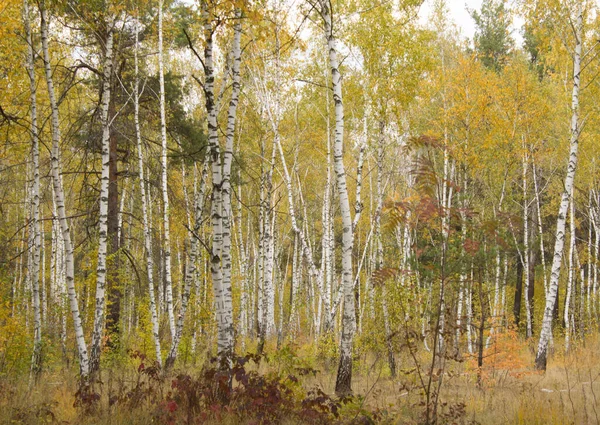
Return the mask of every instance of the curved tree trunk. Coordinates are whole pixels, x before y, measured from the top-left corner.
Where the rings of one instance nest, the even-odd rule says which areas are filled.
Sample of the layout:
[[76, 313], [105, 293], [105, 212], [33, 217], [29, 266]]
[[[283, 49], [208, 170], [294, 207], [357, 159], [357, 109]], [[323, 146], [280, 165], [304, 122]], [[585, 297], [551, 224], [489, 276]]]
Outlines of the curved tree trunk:
[[89, 376], [89, 360], [78, 303], [74, 277], [74, 262], [73, 247], [69, 225], [66, 213], [65, 198], [61, 176], [60, 163], [60, 143], [61, 137], [59, 123], [59, 112], [55, 92], [48, 43], [48, 22], [45, 1], [41, 0], [39, 4], [41, 17], [41, 36], [44, 66], [51, 111], [52, 142], [51, 161], [51, 172], [57, 213], [64, 246], [65, 279], [75, 333], [76, 344], [78, 350], [81, 379], [85, 381]]
[[546, 370], [548, 344], [551, 338], [553, 314], [558, 292], [558, 288], [565, 238], [566, 217], [573, 187], [578, 158], [579, 126], [579, 99], [582, 45], [583, 27], [583, 17], [582, 4], [579, 2], [575, 27], [575, 39], [576, 43], [574, 53], [573, 77], [571, 130], [570, 147], [567, 169], [557, 220], [555, 245], [548, 291], [535, 363], [535, 369]]

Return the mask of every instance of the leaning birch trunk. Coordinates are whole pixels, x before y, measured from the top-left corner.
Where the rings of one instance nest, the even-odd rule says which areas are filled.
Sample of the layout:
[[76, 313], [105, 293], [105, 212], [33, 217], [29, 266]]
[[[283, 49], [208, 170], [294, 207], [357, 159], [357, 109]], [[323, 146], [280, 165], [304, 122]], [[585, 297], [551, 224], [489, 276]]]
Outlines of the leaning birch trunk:
[[30, 23], [28, 0], [24, 0], [24, 6], [23, 17], [26, 36], [26, 41], [28, 45], [27, 56], [27, 69], [30, 85], [31, 119], [30, 129], [32, 141], [32, 155], [33, 177], [31, 192], [32, 203], [31, 208], [33, 239], [33, 245], [31, 279], [34, 315], [34, 343], [31, 366], [31, 377], [36, 380], [41, 372], [42, 362], [42, 330], [40, 296], [40, 269], [41, 237], [40, 206], [39, 143], [39, 137], [37, 123], [37, 91], [35, 79], [34, 51]]
[[164, 73], [163, 46], [163, 0], [159, 0], [158, 13], [158, 55], [159, 77], [160, 120], [161, 132], [161, 186], [163, 202], [164, 249], [165, 273], [165, 281], [166, 287], [165, 294], [169, 325], [172, 339], [175, 335], [175, 322], [173, 302], [171, 255], [170, 227], [169, 218], [169, 202], [167, 182], [167, 138], [166, 125], [165, 102]]
[[526, 338], [532, 338], [532, 320], [531, 301], [529, 297], [530, 275], [530, 269], [529, 264], [530, 260], [529, 253], [529, 224], [528, 203], [527, 172], [527, 153], [524, 153], [523, 160], [522, 180], [523, 190], [523, 218], [524, 246], [523, 250], [525, 278], [525, 293], [526, 315]]
[[351, 383], [352, 379], [352, 351], [355, 328], [355, 313], [352, 269], [353, 225], [350, 208], [343, 157], [344, 117], [344, 109], [342, 97], [342, 85], [336, 49], [336, 39], [333, 33], [332, 14], [328, 0], [320, 0], [321, 10], [329, 55], [329, 65], [331, 72], [336, 123], [335, 128], [334, 157], [334, 163], [343, 231], [342, 242], [342, 284], [344, 307], [343, 306], [342, 333], [340, 344], [340, 360], [337, 374], [335, 392], [340, 396], [352, 393]]
[[105, 321], [104, 315], [106, 296], [105, 290], [107, 271], [106, 267], [107, 253], [108, 215], [109, 170], [110, 158], [110, 127], [109, 110], [112, 67], [113, 29], [108, 28], [105, 50], [101, 112], [101, 120], [103, 128], [102, 137], [102, 158], [101, 181], [99, 209], [99, 238], [97, 268], [96, 291], [95, 298], [96, 302], [94, 324], [90, 354], [90, 371], [93, 375], [99, 370], [99, 366], [104, 325]]
[[576, 45], [574, 53], [571, 127], [570, 148], [566, 175], [557, 220], [555, 245], [550, 280], [544, 313], [535, 363], [535, 369], [546, 370], [548, 344], [551, 337], [553, 314], [557, 296], [560, 272], [565, 239], [566, 216], [573, 187], [578, 158], [579, 124], [579, 99], [583, 26], [583, 17], [582, 4], [579, 3], [574, 31]]
[[51, 173], [58, 218], [64, 246], [64, 253], [65, 279], [73, 322], [78, 353], [81, 379], [85, 382], [89, 376], [89, 359], [78, 303], [74, 277], [74, 252], [68, 220], [66, 213], [65, 198], [61, 177], [60, 162], [60, 143], [61, 137], [59, 123], [59, 112], [54, 87], [48, 41], [48, 26], [47, 13], [45, 7], [45, 1], [42, 0], [39, 5], [41, 17], [41, 38], [46, 81], [51, 110], [52, 143], [51, 160]]
[[146, 194], [143, 153], [139, 117], [139, 99], [140, 95], [139, 88], [139, 69], [138, 62], [139, 32], [136, 25], [136, 42], [134, 54], [135, 70], [134, 117], [137, 148], [140, 189], [141, 197], [144, 240], [149, 296], [150, 311], [156, 360], [159, 366], [162, 366], [162, 361], [161, 346], [159, 334], [159, 322], [155, 298], [154, 281], [154, 262], [152, 252], [152, 239], [150, 222], [148, 212], [148, 202]]

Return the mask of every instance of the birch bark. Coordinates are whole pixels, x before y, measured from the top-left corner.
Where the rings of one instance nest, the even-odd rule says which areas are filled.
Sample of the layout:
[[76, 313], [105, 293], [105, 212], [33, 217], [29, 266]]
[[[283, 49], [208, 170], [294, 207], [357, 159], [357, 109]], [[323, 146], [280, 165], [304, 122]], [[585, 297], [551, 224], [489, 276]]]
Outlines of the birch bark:
[[344, 117], [344, 109], [342, 93], [342, 84], [336, 48], [336, 39], [333, 33], [332, 11], [330, 9], [331, 3], [326, 0], [319, 0], [321, 8], [320, 12], [324, 22], [324, 33], [327, 43], [335, 109], [335, 120], [334, 165], [343, 230], [342, 243], [342, 279], [343, 303], [342, 334], [340, 344], [340, 360], [337, 374], [335, 392], [340, 396], [352, 393], [351, 383], [352, 379], [352, 355], [353, 339], [355, 331], [355, 312], [352, 263], [353, 233], [353, 227], [343, 159]]
[[54, 193], [58, 218], [64, 246], [65, 279], [73, 322], [78, 353], [81, 379], [85, 381], [89, 375], [89, 358], [80, 315], [74, 278], [74, 262], [73, 247], [68, 220], [66, 213], [65, 198], [61, 177], [60, 150], [61, 133], [60, 132], [58, 103], [56, 99], [48, 41], [48, 19], [44, 0], [39, 3], [41, 18], [41, 34], [44, 68], [51, 110], [52, 143], [51, 160], [51, 170]]
[[548, 344], [551, 337], [553, 313], [557, 296], [560, 272], [564, 247], [566, 216], [574, 181], [578, 157], [578, 146], [580, 129], [579, 122], [579, 99], [583, 26], [583, 5], [578, 2], [576, 20], [574, 28], [575, 36], [575, 46], [573, 60], [573, 83], [571, 108], [572, 112], [571, 125], [570, 148], [567, 169], [561, 201], [558, 213], [555, 237], [555, 243], [551, 274], [542, 323], [535, 364], [536, 369], [546, 370]]
[[523, 193], [523, 223], [524, 245], [524, 250], [523, 254], [524, 260], [525, 282], [525, 293], [526, 315], [526, 338], [532, 338], [532, 301], [529, 296], [530, 292], [530, 270], [529, 239], [529, 225], [528, 202], [527, 173], [527, 154], [524, 152], [523, 161], [522, 181]]
[[213, 45], [214, 30], [209, 15], [208, 2], [202, 1], [202, 15], [204, 22], [205, 47], [204, 52], [204, 70], [205, 74], [204, 89], [205, 94], [208, 126], [208, 139], [210, 151], [212, 180], [212, 203], [211, 207], [212, 241], [210, 257], [216, 315], [218, 330], [218, 353], [222, 360], [229, 358], [233, 352], [233, 311], [231, 287], [231, 231], [230, 227], [231, 207], [231, 192], [230, 177], [233, 152], [233, 140], [240, 87], [239, 68], [241, 60], [240, 40], [241, 36], [241, 11], [237, 8], [235, 13], [236, 19], [234, 26], [234, 40], [232, 48], [233, 62], [232, 70], [233, 78], [232, 94], [228, 111], [225, 153], [222, 161], [218, 135], [217, 112], [214, 89], [215, 78], [214, 74]]
[[109, 174], [110, 158], [110, 126], [109, 109], [111, 89], [113, 35], [112, 28], [108, 28], [108, 32], [106, 40], [103, 76], [103, 92], [101, 106], [101, 120], [103, 129], [102, 136], [102, 158], [101, 181], [99, 209], [99, 237], [96, 286], [94, 326], [90, 354], [90, 372], [94, 375], [99, 369], [101, 348], [105, 319], [106, 283], [107, 271], [106, 267], [107, 257], [108, 213]]
[[171, 333], [171, 338], [175, 338], [175, 321], [173, 303], [172, 268], [171, 261], [171, 243], [169, 218], [170, 214], [169, 209], [169, 201], [167, 181], [168, 174], [167, 165], [167, 138], [166, 125], [165, 102], [164, 73], [163, 46], [163, 0], [159, 0], [158, 11], [158, 54], [159, 76], [160, 119], [161, 135], [161, 186], [163, 202], [164, 251], [165, 271], [165, 294], [169, 325]]
[[569, 251], [568, 257], [569, 261], [569, 266], [565, 299], [564, 315], [565, 333], [565, 351], [568, 352], [570, 345], [570, 336], [571, 332], [570, 325], [570, 303], [573, 284], [575, 276], [575, 265], [574, 261], [575, 241], [575, 233], [574, 206], [573, 193], [571, 192], [570, 208], [569, 215], [570, 232]]
[[149, 297], [150, 311], [155, 354], [159, 366], [162, 366], [161, 344], [159, 334], [159, 322], [156, 303], [154, 284], [154, 263], [152, 247], [152, 238], [150, 220], [148, 210], [149, 205], [146, 193], [146, 188], [141, 134], [139, 118], [139, 99], [140, 95], [139, 82], [139, 63], [138, 59], [139, 39], [139, 30], [136, 25], [135, 39], [136, 43], [134, 53], [135, 78], [134, 97], [134, 115], [136, 139], [138, 162], [140, 189], [142, 208], [142, 215], [144, 239], [144, 246], [145, 250]]
[[30, 23], [29, 6], [28, 1], [24, 0], [23, 9], [23, 17], [26, 36], [26, 41], [28, 45], [27, 56], [27, 70], [30, 84], [31, 120], [30, 128], [32, 145], [32, 156], [33, 178], [31, 192], [31, 212], [32, 220], [30, 232], [33, 232], [33, 244], [31, 278], [34, 315], [34, 343], [31, 367], [31, 377], [37, 380], [41, 372], [42, 362], [42, 329], [40, 295], [40, 254], [42, 247], [40, 213], [40, 186], [39, 159], [40, 155], [38, 126], [37, 121], [37, 91], [35, 77], [34, 50]]

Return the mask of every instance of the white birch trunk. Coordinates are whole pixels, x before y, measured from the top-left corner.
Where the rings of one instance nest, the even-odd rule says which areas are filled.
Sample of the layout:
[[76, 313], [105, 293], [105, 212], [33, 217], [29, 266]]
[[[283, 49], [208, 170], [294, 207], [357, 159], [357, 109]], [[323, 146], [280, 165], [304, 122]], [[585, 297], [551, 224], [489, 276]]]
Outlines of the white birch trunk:
[[[39, 139], [37, 119], [37, 91], [35, 77], [34, 50], [31, 30], [28, 0], [24, 0], [24, 13], [23, 17], [27, 44], [27, 70], [30, 84], [31, 120], [30, 128], [32, 143], [32, 156], [33, 178], [31, 190], [31, 215], [32, 219], [30, 231], [33, 235], [31, 278], [34, 316], [34, 343], [31, 366], [31, 372], [32, 378], [37, 379], [41, 371], [42, 363], [42, 323], [40, 297], [40, 255], [42, 247], [40, 213], [40, 185], [39, 162], [40, 158]], [[42, 294], [43, 290], [43, 278], [42, 280]]]
[[158, 11], [158, 56], [159, 78], [160, 117], [161, 137], [161, 186], [163, 202], [164, 249], [165, 273], [165, 294], [169, 325], [172, 340], [175, 336], [175, 320], [173, 302], [172, 270], [171, 259], [171, 242], [169, 216], [170, 216], [169, 207], [168, 187], [167, 182], [168, 175], [167, 164], [167, 136], [166, 125], [165, 102], [164, 75], [163, 42], [163, 0], [159, 0]]
[[537, 180], [537, 171], [535, 163], [535, 158], [532, 154], [532, 162], [533, 180], [535, 193], [536, 207], [537, 216], [538, 232], [540, 240], [540, 249], [541, 259], [543, 274], [543, 282], [544, 286], [545, 296], [547, 296], [548, 290], [548, 282], [546, 264], [545, 254], [544, 237], [543, 227], [541, 214], [541, 210], [540, 193]]
[[80, 315], [74, 278], [74, 259], [72, 239], [66, 212], [65, 199], [61, 176], [60, 163], [60, 146], [61, 136], [59, 122], [59, 111], [55, 93], [48, 42], [48, 21], [44, 0], [40, 1], [41, 26], [41, 34], [43, 57], [48, 94], [51, 108], [52, 145], [51, 158], [51, 170], [57, 213], [64, 246], [65, 256], [64, 260], [66, 284], [75, 333], [75, 339], [77, 345], [81, 378], [85, 381], [89, 375], [89, 358]]
[[90, 373], [96, 373], [99, 369], [101, 347], [105, 320], [106, 284], [107, 239], [108, 231], [108, 205], [110, 150], [110, 126], [109, 107], [111, 92], [113, 33], [112, 28], [109, 28], [106, 41], [103, 76], [103, 95], [101, 105], [101, 120], [103, 129], [102, 136], [102, 158], [101, 181], [99, 209], [99, 237], [96, 286], [94, 326], [90, 354]]
[[150, 311], [152, 330], [156, 360], [159, 366], [162, 366], [161, 344], [159, 334], [159, 320], [157, 310], [154, 285], [154, 264], [152, 246], [152, 239], [148, 200], [146, 194], [146, 188], [144, 168], [144, 163], [139, 116], [139, 99], [140, 95], [139, 86], [139, 67], [138, 60], [139, 38], [139, 31], [136, 25], [136, 41], [134, 53], [135, 68], [134, 109], [134, 115], [138, 163], [139, 176], [142, 210], [142, 214], [146, 267], [148, 283]]
[[342, 84], [336, 48], [336, 39], [333, 33], [332, 11], [330, 9], [331, 3], [325, 0], [320, 0], [321, 14], [324, 21], [324, 31], [327, 42], [327, 47], [329, 54], [329, 65], [331, 72], [336, 123], [335, 128], [334, 162], [343, 232], [342, 241], [342, 277], [343, 303], [342, 334], [340, 344], [340, 361], [336, 381], [336, 394], [341, 395], [352, 394], [352, 351], [355, 328], [355, 314], [352, 261], [353, 235], [353, 227], [343, 159], [344, 123], [344, 108], [342, 94]]
[[573, 73], [572, 110], [571, 127], [570, 148], [566, 175], [557, 220], [556, 236], [549, 288], [545, 306], [535, 364], [536, 369], [546, 370], [548, 344], [551, 337], [553, 313], [557, 294], [564, 247], [566, 216], [574, 181], [577, 164], [579, 135], [580, 131], [579, 124], [579, 101], [583, 24], [583, 5], [579, 3], [577, 7], [577, 15], [574, 29], [575, 33], [575, 43]]
[[233, 151], [233, 140], [238, 99], [240, 89], [239, 68], [241, 57], [240, 39], [241, 35], [241, 11], [236, 9], [236, 21], [234, 25], [233, 60], [232, 72], [233, 76], [233, 84], [232, 95], [229, 106], [227, 123], [225, 152], [222, 163], [218, 136], [217, 113], [214, 90], [213, 40], [214, 33], [206, 2], [202, 2], [202, 15], [204, 22], [205, 47], [204, 52], [204, 68], [205, 74], [204, 89], [205, 93], [208, 127], [208, 138], [210, 150], [212, 175], [212, 196], [211, 217], [212, 227], [211, 272], [213, 284], [216, 317], [218, 329], [218, 353], [221, 359], [229, 358], [233, 352], [233, 311], [231, 287], [231, 234], [230, 225], [231, 209], [230, 176]]
[[530, 272], [529, 261], [530, 261], [529, 250], [529, 225], [528, 202], [527, 173], [527, 161], [528, 163], [527, 153], [524, 153], [523, 160], [522, 180], [523, 192], [523, 222], [524, 244], [524, 250], [523, 254], [524, 262], [525, 286], [526, 321], [526, 338], [532, 338], [532, 322], [531, 301], [529, 298]]
[[223, 289], [222, 296], [222, 301], [227, 318], [225, 323], [228, 341], [228, 350], [232, 352], [234, 343], [233, 326], [233, 308], [231, 274], [232, 269], [231, 250], [231, 220], [232, 216], [231, 187], [231, 169], [233, 157], [235, 128], [241, 83], [240, 73], [241, 57], [241, 26], [242, 12], [237, 7], [235, 11], [234, 36], [231, 50], [233, 61], [231, 68], [232, 78], [232, 92], [228, 108], [225, 138], [225, 149], [223, 160], [222, 200], [223, 204], [222, 211], [222, 239], [223, 243], [222, 260], [223, 279], [222, 284]]
[[574, 203], [573, 194], [571, 191], [570, 209], [569, 214], [570, 232], [569, 255], [568, 253], [569, 264], [567, 284], [565, 299], [564, 315], [565, 327], [565, 351], [568, 353], [570, 345], [570, 335], [571, 331], [570, 326], [570, 303], [572, 290], [575, 274], [575, 270], [574, 257], [576, 232], [574, 214]]

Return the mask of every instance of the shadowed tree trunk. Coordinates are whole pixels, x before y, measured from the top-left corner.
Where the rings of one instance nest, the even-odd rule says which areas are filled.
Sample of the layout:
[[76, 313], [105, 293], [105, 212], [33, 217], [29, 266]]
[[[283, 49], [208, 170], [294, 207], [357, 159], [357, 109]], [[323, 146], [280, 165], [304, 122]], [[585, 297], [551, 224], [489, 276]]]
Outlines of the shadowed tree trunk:
[[[106, 327], [107, 328], [108, 344], [112, 349], [118, 349], [119, 343], [121, 302], [122, 294], [122, 290], [119, 280], [119, 272], [120, 264], [118, 252], [120, 247], [119, 232], [119, 204], [118, 181], [118, 137], [111, 131], [109, 142], [109, 173], [108, 196], [108, 218], [107, 222], [108, 238], [108, 272], [107, 276], [108, 292], [108, 307]], [[113, 100], [110, 105], [109, 110], [109, 120], [116, 113]]]
[[514, 323], [518, 327], [520, 323], [520, 317], [522, 297], [523, 283], [523, 265], [519, 256], [517, 254], [516, 267], [516, 275], [515, 294], [513, 306]]

